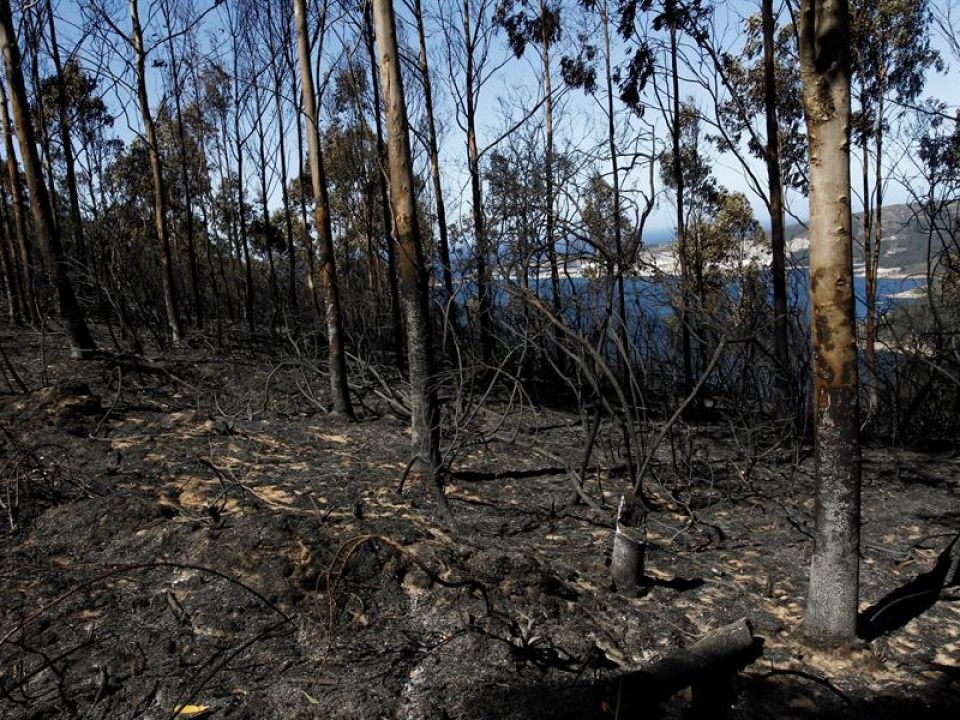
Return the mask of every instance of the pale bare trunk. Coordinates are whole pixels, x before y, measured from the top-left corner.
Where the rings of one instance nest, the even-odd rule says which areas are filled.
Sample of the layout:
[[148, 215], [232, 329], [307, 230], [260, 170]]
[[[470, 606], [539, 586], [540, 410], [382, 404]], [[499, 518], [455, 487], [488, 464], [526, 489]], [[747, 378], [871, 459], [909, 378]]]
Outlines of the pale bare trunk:
[[816, 447], [817, 502], [814, 544], [806, 618], [807, 635], [819, 641], [849, 641], [855, 637], [858, 604], [860, 501], [860, 458], [857, 348], [854, 309], [850, 191], [850, 77], [848, 4], [845, 0], [802, 0], [799, 33], [804, 106], [807, 122], [810, 162], [810, 293], [812, 309], [813, 401]]
[[373, 0], [374, 21], [379, 53], [380, 71], [386, 115], [391, 196], [406, 321], [414, 451], [427, 478], [432, 481], [440, 509], [446, 521], [453, 527], [454, 521], [440, 480], [440, 416], [434, 385], [427, 270], [425, 264], [418, 219], [408, 133], [409, 129], [403, 91], [393, 11], [391, 0]]

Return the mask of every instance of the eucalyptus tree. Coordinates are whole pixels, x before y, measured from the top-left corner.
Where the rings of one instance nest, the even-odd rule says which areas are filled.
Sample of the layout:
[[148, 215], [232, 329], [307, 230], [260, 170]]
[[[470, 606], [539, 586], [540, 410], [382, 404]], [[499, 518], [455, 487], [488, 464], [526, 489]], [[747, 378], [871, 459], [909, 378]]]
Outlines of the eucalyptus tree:
[[456, 304], [452, 301], [454, 296], [453, 281], [446, 209], [440, 165], [438, 133], [434, 109], [434, 95], [426, 37], [426, 25], [421, 0], [413, 0], [413, 14], [417, 29], [419, 48], [418, 60], [424, 100], [424, 109], [427, 128], [426, 144], [430, 160], [438, 237], [438, 247], [443, 283], [452, 316], [451, 321], [456, 325]]
[[300, 77], [309, 151], [315, 213], [315, 223], [320, 251], [319, 263], [321, 284], [324, 297], [331, 383], [331, 398], [334, 412], [352, 418], [353, 412], [347, 377], [342, 314], [328, 199], [319, 128], [318, 109], [311, 63], [311, 49], [305, 0], [294, 0], [294, 12], [300, 70]]
[[[791, 397], [793, 384], [789, 345], [789, 322], [787, 298], [785, 231], [785, 186], [806, 191], [804, 138], [799, 74], [795, 59], [795, 33], [791, 22], [778, 29], [773, 0], [761, 0], [760, 14], [746, 18], [743, 45], [738, 52], [727, 52], [721, 44], [709, 15], [690, 29], [708, 70], [698, 74], [698, 81], [714, 104], [715, 118], [703, 117], [712, 125], [715, 132], [712, 138], [721, 150], [736, 159], [749, 189], [765, 204], [769, 216], [773, 302], [772, 342], [777, 390], [782, 401]], [[756, 172], [752, 158], [763, 159], [766, 171], [765, 180]]]
[[156, 125], [150, 106], [146, 73], [146, 63], [149, 50], [145, 44], [139, 12], [139, 0], [129, 0], [131, 34], [126, 38], [133, 50], [137, 100], [143, 125], [150, 163], [153, 188], [154, 222], [160, 253], [163, 298], [168, 326], [174, 344], [179, 343], [182, 337], [177, 294], [175, 284], [167, 212], [166, 186], [157, 138]]
[[553, 311], [559, 318], [561, 307], [561, 290], [556, 248], [555, 230], [556, 226], [554, 177], [554, 97], [551, 49], [561, 38], [561, 9], [558, 3], [549, 3], [545, 0], [529, 9], [525, 0], [501, 0], [495, 12], [495, 22], [506, 32], [511, 49], [517, 58], [522, 57], [528, 45], [535, 45], [539, 50], [541, 67], [543, 75], [544, 123], [545, 130], [544, 183], [545, 234], [544, 243], [547, 253], [550, 271]]
[[379, 53], [379, 64], [387, 122], [387, 136], [391, 199], [407, 330], [408, 361], [411, 390], [411, 408], [414, 452], [425, 474], [434, 486], [439, 507], [447, 523], [455, 528], [454, 519], [443, 491], [440, 474], [440, 414], [436, 395], [428, 295], [428, 276], [417, 214], [413, 167], [410, 150], [409, 129], [396, 33], [396, 23], [391, 0], [373, 0], [374, 25]]
[[858, 606], [860, 505], [860, 459], [858, 365], [854, 308], [850, 190], [851, 66], [849, 9], [846, 0], [801, 0], [798, 19], [799, 51], [810, 160], [810, 286], [813, 359], [813, 401], [817, 494], [814, 542], [806, 616], [806, 631], [809, 637], [821, 641], [849, 641], [855, 638]]
[[79, 260], [83, 262], [86, 254], [83, 225], [80, 209], [79, 193], [77, 184], [71, 128], [72, 124], [68, 110], [67, 87], [57, 34], [53, 0], [47, 0], [45, 8], [49, 33], [49, 43], [51, 58], [54, 65], [56, 89], [56, 107], [59, 123], [59, 134], [65, 169], [65, 177], [68, 193], [70, 212], [70, 222], [74, 247]]
[[193, 302], [193, 311], [197, 327], [203, 327], [204, 305], [198, 258], [194, 217], [195, 193], [191, 169], [188, 165], [187, 139], [183, 113], [184, 79], [182, 69], [182, 48], [177, 46], [176, 40], [191, 31], [192, 20], [188, 17], [184, 21], [185, 28], [175, 27], [175, 13], [185, 13], [187, 9], [177, 7], [177, 0], [163, 0], [160, 5], [166, 35], [167, 63], [174, 105], [177, 143], [177, 155], [183, 207], [183, 232], [187, 247], [190, 280]]
[[16, 244], [15, 254], [22, 288], [25, 318], [29, 320], [38, 319], [37, 312], [38, 306], [35, 293], [34, 282], [33, 261], [29, 239], [26, 216], [25, 201], [22, 190], [21, 177], [13, 142], [14, 128], [9, 115], [6, 85], [0, 81], [0, 119], [2, 126], [6, 156], [4, 182], [0, 183], [0, 187], [4, 186], [10, 198], [10, 216], [7, 223], [12, 222]]
[[378, 79], [378, 65], [374, 50], [374, 33], [369, 5], [365, 5], [362, 30], [369, 58], [372, 95], [372, 112], [376, 132], [378, 168], [377, 177], [383, 223], [383, 234], [388, 264], [387, 273], [390, 292], [390, 310], [392, 339], [399, 370], [403, 371], [403, 344], [401, 314], [394, 229], [388, 198], [388, 189], [387, 166], [381, 112], [380, 83]]
[[855, 137], [860, 153], [863, 212], [861, 217], [865, 284], [866, 319], [865, 324], [865, 356], [868, 381], [869, 413], [875, 412], [877, 403], [877, 364], [876, 347], [878, 327], [877, 306], [878, 271], [883, 237], [883, 206], [887, 177], [885, 149], [885, 139], [903, 113], [904, 106], [912, 106], [923, 91], [928, 71], [932, 68], [942, 69], [942, 60], [931, 44], [932, 14], [927, 0], [854, 0], [851, 4], [851, 43], [854, 84], [858, 110], [854, 117]]
[[477, 116], [482, 90], [502, 63], [495, 63], [491, 55], [496, 27], [493, 21], [496, 0], [464, 0], [442, 10], [444, 39], [446, 46], [449, 83], [455, 107], [455, 116], [459, 127], [466, 135], [467, 166], [470, 184], [470, 204], [473, 239], [474, 280], [476, 285], [476, 323], [481, 357], [485, 362], [492, 357], [493, 322], [490, 292], [491, 276], [489, 265], [490, 245], [485, 221], [481, 157], [481, 150], [478, 139]]
[[[0, 46], [24, 168], [40, 251], [56, 293], [60, 318], [64, 322], [72, 356], [79, 359], [89, 356], [94, 350], [95, 346], [68, 275], [66, 262], [48, 191], [42, 176], [42, 168], [30, 115], [29, 103], [22, 71], [22, 63], [9, 0], [0, 0]], [[2, 98], [5, 115], [6, 111], [6, 98]], [[11, 178], [11, 184], [19, 182], [19, 178]]]

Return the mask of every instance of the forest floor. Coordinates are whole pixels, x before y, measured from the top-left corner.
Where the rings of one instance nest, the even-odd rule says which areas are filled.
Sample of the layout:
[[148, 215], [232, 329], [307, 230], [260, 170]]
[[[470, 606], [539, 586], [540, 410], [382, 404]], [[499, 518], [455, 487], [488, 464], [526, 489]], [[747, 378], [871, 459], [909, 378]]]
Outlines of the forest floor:
[[[928, 583], [960, 525], [960, 457], [869, 447], [864, 458], [862, 609], [875, 608], [857, 647], [827, 650], [806, 646], [802, 626], [813, 507], [811, 449], [782, 446], [751, 458], [726, 427], [700, 426], [660, 448], [650, 489], [664, 508], [650, 516], [645, 593], [627, 598], [614, 592], [607, 576], [613, 509], [626, 481], [616, 471], [617, 435], [605, 425], [586, 492], [604, 506], [573, 505], [568, 475], [531, 446], [577, 465], [585, 433], [577, 415], [526, 406], [522, 413], [504, 403], [458, 427], [449, 496], [461, 530], [454, 538], [439, 520], [430, 491], [413, 477], [396, 492], [409, 458], [409, 437], [400, 418], [365, 410], [359, 423], [333, 419], [310, 404], [302, 367], [250, 350], [220, 351], [196, 341], [138, 368], [106, 358], [69, 362], [58, 338], [2, 330], [0, 343], [32, 392], [0, 395], [0, 718], [471, 718], [613, 718], [617, 708], [600, 700], [610, 678], [689, 645], [714, 628], [746, 616], [763, 642], [762, 657], [739, 674], [729, 718], [960, 717], [960, 604]], [[683, 717], [691, 697], [683, 693], [645, 717]], [[496, 439], [478, 440], [505, 416]], [[368, 408], [384, 405], [368, 393]]]

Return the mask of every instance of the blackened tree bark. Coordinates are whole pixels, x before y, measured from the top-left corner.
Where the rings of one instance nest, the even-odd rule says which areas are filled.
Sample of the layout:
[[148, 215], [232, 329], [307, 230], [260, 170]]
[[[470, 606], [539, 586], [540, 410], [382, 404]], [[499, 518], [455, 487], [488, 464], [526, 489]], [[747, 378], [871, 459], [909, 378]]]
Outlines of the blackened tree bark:
[[324, 299], [329, 351], [331, 386], [331, 396], [334, 412], [352, 418], [353, 414], [347, 378], [340, 297], [332, 235], [328, 195], [321, 151], [316, 97], [310, 59], [310, 51], [305, 0], [293, 0], [301, 77], [301, 84], [311, 169], [311, 174], [315, 203], [315, 222], [320, 253], [319, 262], [320, 278]]
[[766, 126], [766, 145], [764, 153], [767, 171], [771, 228], [772, 276], [774, 307], [773, 330], [774, 357], [777, 364], [776, 382], [780, 398], [785, 400], [791, 396], [791, 376], [789, 354], [787, 300], [785, 260], [785, 241], [783, 187], [780, 164], [779, 135], [776, 91], [773, 0], [762, 0], [761, 10], [764, 53], [764, 102]]
[[47, 270], [55, 288], [60, 318], [64, 323], [73, 358], [80, 359], [89, 356], [96, 348], [77, 300], [67, 272], [67, 267], [48, 192], [42, 176], [41, 162], [36, 145], [22, 70], [22, 65], [9, 0], [0, 0], [0, 43], [18, 137], [36, 228], [37, 239]]
[[172, 84], [176, 126], [179, 171], [183, 195], [183, 230], [187, 245], [194, 316], [197, 328], [203, 328], [203, 299], [197, 250], [194, 217], [194, 193], [191, 175], [187, 166], [187, 146], [182, 104], [182, 78], [174, 44], [175, 33], [171, 15], [171, 9], [168, 3], [164, 3], [161, 8], [164, 17], [165, 27], [168, 37], [167, 41], [168, 59]]
[[799, 45], [810, 160], [810, 293], [812, 309], [812, 329], [817, 490], [816, 523], [806, 618], [806, 634], [817, 641], [843, 641], [855, 638], [859, 579], [860, 471], [858, 367], [854, 310], [850, 192], [850, 96], [849, 13], [847, 0], [801, 0], [799, 20]]
[[676, 192], [677, 246], [680, 274], [680, 306], [679, 319], [681, 326], [682, 358], [683, 364], [683, 392], [686, 396], [693, 384], [693, 369], [691, 339], [689, 323], [689, 276], [687, 242], [684, 208], [684, 187], [680, 144], [681, 132], [681, 123], [679, 86], [677, 31], [675, 21], [671, 21], [669, 30], [672, 83], [672, 95], [673, 115], [671, 125], [671, 135], [673, 151], [673, 176]]
[[86, 252], [75, 167], [75, 162], [71, 132], [71, 125], [67, 105], [67, 96], [56, 30], [53, 2], [48, 0], [46, 8], [50, 38], [50, 49], [56, 75], [57, 95], [57, 108], [61, 141], [65, 167], [65, 178], [68, 189], [72, 235], [78, 258], [81, 263], [85, 261]]
[[411, 392], [413, 447], [425, 475], [432, 481], [440, 510], [448, 524], [453, 526], [454, 520], [444, 493], [439, 473], [441, 461], [440, 455], [439, 410], [433, 382], [434, 361], [432, 351], [428, 296], [428, 281], [418, 220], [409, 139], [409, 127], [404, 97], [392, 2], [388, 0], [373, 0], [374, 23], [379, 53], [380, 76], [386, 113], [391, 196], [407, 332], [408, 363]]
[[[439, 149], [433, 103], [433, 95], [429, 62], [427, 51], [425, 26], [421, 0], [414, 0], [414, 13], [417, 26], [419, 46], [419, 64], [424, 96], [424, 107], [427, 124], [427, 142], [430, 159], [438, 232], [438, 248], [446, 297], [448, 302], [454, 295], [446, 213], [440, 170]], [[450, 303], [450, 310], [453, 315], [451, 319], [456, 326], [456, 304]]]
[[476, 76], [475, 55], [476, 36], [472, 29], [470, 0], [463, 0], [463, 24], [465, 56], [465, 83], [464, 94], [468, 160], [471, 189], [471, 205], [474, 235], [474, 249], [476, 261], [477, 310], [481, 356], [485, 362], [491, 359], [492, 352], [492, 326], [491, 301], [489, 296], [488, 243], [483, 212], [483, 198], [480, 159], [476, 126], [476, 104], [478, 97], [479, 80]]

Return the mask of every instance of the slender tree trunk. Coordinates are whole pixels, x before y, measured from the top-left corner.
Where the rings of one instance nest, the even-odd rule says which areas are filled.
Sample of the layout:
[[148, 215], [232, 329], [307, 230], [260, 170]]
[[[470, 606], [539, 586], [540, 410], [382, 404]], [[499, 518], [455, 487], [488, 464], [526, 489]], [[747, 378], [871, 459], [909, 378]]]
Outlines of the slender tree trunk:
[[858, 369], [854, 307], [850, 194], [850, 75], [848, 3], [844, 0], [802, 0], [799, 19], [799, 41], [804, 104], [810, 153], [810, 260], [814, 386], [813, 391], [817, 486], [816, 522], [806, 618], [807, 635], [819, 641], [847, 641], [855, 638], [858, 603], [859, 563], [860, 461], [858, 394]]
[[11, 210], [8, 204], [6, 195], [3, 190], [2, 173], [0, 173], [0, 213], [2, 213], [2, 230], [8, 246], [6, 250], [10, 286], [13, 291], [16, 304], [18, 321], [28, 321], [32, 316], [30, 312], [28, 296], [23, 285], [17, 243], [17, 232], [11, 217]]
[[20, 324], [22, 320], [21, 310], [22, 304], [22, 297], [12, 252], [13, 247], [11, 227], [7, 221], [6, 202], [4, 197], [0, 203], [0, 271], [2, 271], [2, 282], [7, 299], [9, 317], [11, 324]]
[[287, 299], [290, 316], [297, 311], [296, 255], [293, 232], [293, 220], [287, 185], [288, 177], [286, 142], [286, 130], [282, 102], [283, 71], [278, 60], [279, 53], [285, 53], [290, 41], [288, 20], [289, 16], [281, 17], [282, 33], [279, 40], [279, 48], [276, 42], [275, 27], [273, 20], [272, 3], [266, 2], [266, 12], [270, 42], [270, 66], [273, 85], [272, 89], [278, 134], [280, 171], [281, 180], [280, 185], [288, 260], [287, 269], [288, 278]]
[[601, 9], [601, 20], [604, 43], [604, 64], [606, 88], [608, 145], [611, 161], [613, 206], [614, 210], [614, 240], [617, 257], [616, 280], [618, 317], [617, 322], [620, 341], [626, 354], [623, 359], [625, 366], [624, 370], [628, 373], [631, 365], [630, 349], [627, 326], [625, 290], [624, 282], [625, 264], [621, 222], [621, 199], [618, 150], [616, 142], [613, 81], [609, 10], [608, 1], [604, 0]]
[[390, 186], [407, 329], [408, 366], [411, 386], [413, 446], [425, 474], [433, 483], [440, 510], [448, 524], [454, 525], [453, 517], [443, 491], [440, 475], [440, 418], [433, 377], [434, 368], [428, 295], [428, 280], [417, 214], [413, 172], [408, 135], [409, 129], [402, 84], [393, 10], [391, 0], [374, 0], [373, 9], [380, 60], [380, 71], [388, 128]]
[[166, 210], [165, 184], [154, 122], [150, 109], [146, 80], [146, 57], [139, 15], [138, 0], [130, 0], [129, 7], [132, 30], [131, 39], [135, 53], [135, 61], [137, 93], [150, 161], [153, 190], [154, 219], [160, 253], [163, 297], [168, 324], [174, 344], [180, 343], [182, 335], [174, 277]]
[[70, 212], [73, 240], [78, 259], [81, 263], [85, 263], [86, 251], [76, 175], [71, 133], [71, 124], [67, 107], [67, 96], [56, 31], [52, 0], [47, 0], [48, 23], [50, 38], [51, 54], [57, 79], [57, 99], [61, 141], [66, 173], [66, 182], [69, 196]]
[[256, 120], [254, 125], [257, 138], [257, 158], [259, 166], [259, 172], [264, 248], [267, 252], [269, 280], [273, 308], [271, 325], [275, 326], [280, 307], [280, 297], [278, 281], [274, 259], [274, 250], [271, 243], [272, 227], [269, 211], [268, 198], [266, 144], [266, 134], [263, 124], [264, 110], [258, 82], [254, 82], [253, 89]]
[[484, 362], [490, 361], [492, 353], [492, 323], [487, 264], [488, 246], [484, 221], [481, 173], [476, 128], [476, 81], [474, 63], [474, 39], [471, 28], [470, 17], [470, 0], [464, 0], [463, 11], [464, 42], [466, 55], [465, 62], [465, 103], [467, 130], [468, 167], [471, 186], [472, 214], [474, 233], [474, 250], [476, 259], [477, 309], [481, 355]]
[[865, 346], [866, 366], [868, 378], [868, 393], [869, 413], [876, 412], [878, 404], [879, 381], [876, 350], [878, 326], [877, 308], [878, 274], [882, 235], [883, 169], [882, 165], [883, 151], [884, 94], [880, 94], [878, 99], [877, 118], [874, 134], [875, 150], [875, 200], [874, 204], [875, 222], [871, 251], [865, 255], [865, 299], [866, 305]]
[[[419, 64], [423, 86], [427, 131], [428, 152], [430, 157], [432, 182], [434, 191], [438, 232], [438, 247], [442, 269], [443, 283], [447, 301], [454, 297], [452, 272], [445, 205], [440, 170], [438, 142], [433, 103], [433, 96], [424, 22], [421, 0], [414, 0], [414, 13], [417, 25], [419, 45]], [[457, 323], [456, 304], [451, 304], [452, 322], [455, 327]]]
[[[43, 181], [41, 163], [34, 136], [29, 104], [22, 73], [22, 65], [9, 0], [0, 0], [0, 43], [20, 148], [30, 195], [31, 206], [34, 217], [38, 242], [47, 270], [56, 290], [60, 318], [64, 322], [73, 357], [79, 359], [91, 355], [95, 347], [69, 278], [65, 259], [46, 186]], [[13, 178], [14, 185], [19, 181]]]
[[352, 418], [353, 414], [347, 377], [340, 297], [332, 235], [328, 196], [320, 141], [318, 111], [310, 62], [310, 51], [305, 0], [294, 0], [295, 18], [301, 74], [301, 83], [315, 204], [315, 222], [320, 248], [320, 277], [324, 297], [328, 340], [331, 383], [331, 396], [334, 412]]
[[677, 247], [680, 270], [680, 305], [679, 320], [681, 325], [683, 372], [683, 395], [687, 395], [693, 385], [692, 353], [689, 323], [689, 270], [688, 265], [686, 227], [684, 211], [684, 183], [681, 160], [680, 136], [681, 132], [678, 61], [677, 34], [675, 27], [671, 26], [669, 31], [673, 94], [673, 119], [671, 131], [673, 150], [673, 174], [676, 191]]
[[777, 364], [776, 375], [777, 390], [781, 401], [787, 401], [791, 396], [792, 375], [789, 356], [787, 291], [786, 278], [783, 187], [780, 163], [780, 146], [774, 56], [774, 21], [773, 0], [762, 0], [762, 25], [764, 48], [764, 99], [766, 126], [766, 145], [764, 153], [767, 169], [771, 234], [773, 298], [774, 302], [773, 335], [774, 357]]
[[[193, 187], [187, 165], [186, 136], [182, 108], [182, 92], [179, 62], [175, 55], [173, 41], [167, 40], [168, 58], [172, 82], [178, 147], [178, 158], [184, 203], [184, 233], [187, 246], [194, 314], [196, 326], [201, 329], [203, 325], [203, 297], [200, 276], [193, 211], [194, 207]], [[163, 10], [167, 33], [172, 36], [173, 30], [168, 5], [164, 3]]]
[[[551, 26], [547, 20], [548, 10], [545, 2], [541, 0], [540, 6], [542, 34], [541, 38], [542, 62], [544, 77], [545, 111], [545, 217], [546, 246], [551, 278], [552, 306], [555, 316], [561, 318], [561, 288], [555, 241], [555, 229], [556, 221], [554, 197], [554, 174], [553, 170], [554, 150], [554, 134], [552, 80], [550, 52], [551, 40]], [[558, 347], [562, 337], [562, 331], [554, 327]]]

